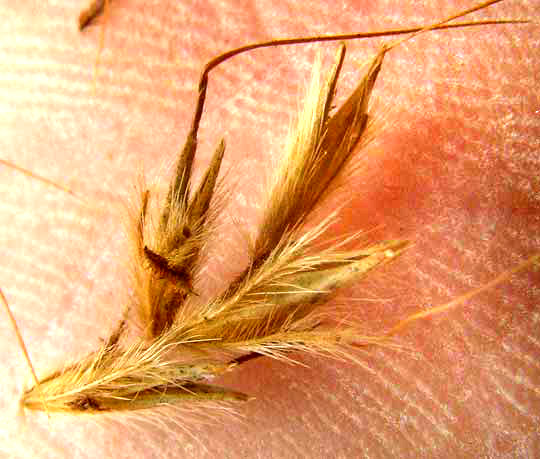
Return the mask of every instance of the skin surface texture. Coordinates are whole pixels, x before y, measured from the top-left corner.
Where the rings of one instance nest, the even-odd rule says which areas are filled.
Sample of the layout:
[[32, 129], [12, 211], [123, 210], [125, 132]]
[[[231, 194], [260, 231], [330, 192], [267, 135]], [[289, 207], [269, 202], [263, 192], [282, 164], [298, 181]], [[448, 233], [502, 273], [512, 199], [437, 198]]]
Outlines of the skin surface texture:
[[[103, 18], [79, 34], [76, 20], [86, 1], [1, 1], [0, 6], [0, 156], [72, 188], [77, 199], [6, 167], [0, 166], [0, 283], [15, 313], [37, 372], [42, 375], [71, 359], [95, 349], [119, 321], [129, 289], [123, 204], [133, 197], [136, 179], [143, 169], [150, 182], [167, 176], [190, 125], [199, 71], [208, 59], [237, 45], [277, 37], [375, 30], [426, 24], [472, 5], [466, 1], [336, 1], [332, 2], [258, 1], [112, 1], [98, 73], [94, 73]], [[0, 439], [0, 456], [18, 458], [237, 458], [351, 458], [540, 457], [540, 272], [531, 270], [443, 315], [414, 323], [395, 339], [401, 350], [378, 348], [360, 350], [357, 363], [297, 356], [303, 367], [259, 358], [222, 377], [219, 384], [253, 395], [255, 399], [237, 406], [238, 417], [210, 412], [215, 421], [206, 424], [200, 415], [185, 413], [168, 423], [115, 422], [19, 411], [18, 399], [30, 376], [7, 319], [0, 320]], [[440, 305], [482, 284], [540, 250], [540, 28], [535, 24], [428, 33], [388, 53], [374, 91], [375, 141], [353, 161], [360, 166], [333, 203], [347, 201], [335, 233], [367, 230], [370, 241], [404, 237], [415, 243], [402, 257], [350, 288], [334, 301], [364, 323], [366, 334], [382, 333], [413, 312]], [[246, 261], [246, 236], [260, 217], [265, 185], [282, 149], [319, 49], [328, 64], [334, 57], [337, 43], [262, 50], [234, 59], [211, 74], [195, 172], [199, 177], [222, 136], [227, 143], [223, 166], [231, 196], [198, 286], [205, 296], [218, 292]], [[337, 99], [343, 101], [382, 40], [349, 42]], [[475, 14], [473, 18], [538, 18], [539, 0], [508, 1]]]

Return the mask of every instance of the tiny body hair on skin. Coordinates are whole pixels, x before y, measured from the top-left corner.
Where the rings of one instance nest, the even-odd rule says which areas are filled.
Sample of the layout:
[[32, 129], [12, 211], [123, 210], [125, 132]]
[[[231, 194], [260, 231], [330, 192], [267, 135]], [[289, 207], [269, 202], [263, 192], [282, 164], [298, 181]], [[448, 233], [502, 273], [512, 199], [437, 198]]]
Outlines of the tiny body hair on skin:
[[[3, 202], [1, 285], [17, 321], [39, 379], [111, 342], [137, 294], [130, 279], [130, 247], [126, 233], [126, 201], [134, 219], [160, 208], [192, 121], [200, 69], [209, 59], [236, 46], [276, 38], [392, 29], [432, 24], [472, 5], [468, 2], [423, 4], [412, 1], [398, 5], [345, 2], [330, 9], [321, 3], [244, 5], [232, 1], [218, 4], [124, 2], [114, 1], [80, 33], [76, 28], [81, 5], [41, 5], [38, 12], [0, 5], [9, 22], [0, 44], [6, 55], [0, 107], [4, 120], [0, 137], [4, 159], [71, 189], [73, 196], [8, 168], [0, 169]], [[175, 410], [169, 419], [133, 413], [131, 417], [49, 415], [27, 410], [18, 418], [18, 399], [34, 386], [7, 318], [0, 329], [4, 355], [2, 397], [7, 457], [420, 457], [534, 456], [537, 452], [538, 366], [539, 273], [530, 268], [440, 314], [408, 323], [386, 344], [359, 348], [352, 362], [340, 353], [328, 358], [284, 350], [280, 360], [264, 357], [242, 360], [246, 354], [234, 354], [223, 369], [198, 362], [198, 371], [217, 376], [187, 387], [194, 394], [204, 394], [213, 400], [204, 410]], [[361, 248], [388, 241], [408, 241], [407, 251], [343, 289], [320, 310], [338, 315], [340, 326], [359, 325], [364, 336], [381, 336], [417, 312], [443, 305], [489, 283], [533, 255], [540, 246], [537, 139], [540, 128], [538, 109], [538, 2], [508, 0], [473, 14], [465, 20], [533, 19], [531, 24], [493, 25], [425, 33], [388, 51], [376, 78], [368, 112], [373, 116], [372, 142], [354, 154], [334, 196], [317, 207], [310, 230], [338, 209], [326, 241], [363, 231]], [[271, 184], [310, 82], [314, 61], [321, 55], [321, 79], [328, 82], [341, 45], [337, 42], [256, 50], [231, 59], [211, 73], [194, 163], [192, 192], [197, 190], [222, 138], [226, 141], [217, 188], [223, 210], [214, 224], [213, 235], [191, 259], [203, 264], [192, 283], [188, 272], [163, 263], [163, 239], [145, 239], [140, 249], [158, 279], [182, 278], [182, 292], [199, 305], [220, 294], [242, 272], [253, 253], [266, 253], [257, 238]], [[348, 42], [330, 115], [343, 105], [384, 43], [393, 44], [398, 37]], [[153, 315], [147, 328], [140, 313], [130, 333], [157, 337], [170, 326], [170, 317]], [[103, 410], [105, 406], [90, 396], [69, 402], [79, 411]], [[206, 337], [213, 337], [212, 316], [204, 317]], [[158, 229], [164, 213], [159, 210], [151, 228]], [[190, 215], [204, 213], [203, 197]], [[298, 282], [313, 287], [312, 278], [302, 277]], [[155, 400], [145, 392], [136, 403]], [[268, 228], [278, 226], [279, 211]], [[314, 330], [320, 323], [309, 315]], [[382, 250], [401, 250], [400, 244]]]

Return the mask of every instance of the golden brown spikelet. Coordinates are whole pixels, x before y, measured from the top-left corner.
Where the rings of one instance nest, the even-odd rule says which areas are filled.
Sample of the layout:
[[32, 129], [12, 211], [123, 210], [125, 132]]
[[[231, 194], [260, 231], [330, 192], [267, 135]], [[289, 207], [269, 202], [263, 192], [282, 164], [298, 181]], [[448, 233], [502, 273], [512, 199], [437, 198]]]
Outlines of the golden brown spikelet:
[[[290, 212], [284, 223], [272, 224], [272, 217], [264, 218], [258, 231], [258, 241], [265, 240], [264, 235], [271, 232], [273, 238], [263, 251], [255, 251], [248, 267], [223, 293], [202, 306], [196, 307], [187, 304], [193, 292], [191, 279], [197, 267], [199, 253], [208, 235], [208, 215], [225, 144], [220, 144], [197, 190], [191, 193], [190, 176], [191, 160], [182, 155], [156, 225], [149, 225], [149, 200], [153, 198], [146, 189], [140, 193], [139, 210], [132, 214], [136, 307], [146, 332], [146, 338], [125, 348], [122, 342], [123, 323], [99, 351], [72, 365], [41, 380], [39, 385], [24, 393], [23, 402], [27, 408], [39, 409], [45, 404], [49, 411], [81, 411], [88, 412], [133, 410], [190, 400], [247, 400], [244, 394], [209, 385], [205, 381], [230, 369], [249, 354], [284, 357], [293, 350], [333, 353], [346, 344], [378, 341], [360, 335], [358, 330], [324, 323], [318, 310], [334, 292], [399, 254], [408, 243], [400, 241], [391, 241], [356, 251], [342, 251], [340, 244], [322, 250], [314, 244], [335, 218], [334, 214], [309, 231], [302, 231], [302, 223], [344, 167], [367, 126], [367, 103], [385, 51], [379, 53], [351, 97], [331, 118], [328, 112], [345, 49], [341, 44], [335, 65], [325, 85], [320, 83], [320, 65], [315, 66], [311, 87], [295, 135], [276, 180], [278, 184], [270, 194], [268, 207], [275, 213]], [[331, 127], [340, 118], [348, 119], [343, 128]], [[329, 133], [338, 129], [337, 137]], [[296, 169], [294, 176], [288, 174]]]
[[149, 191], [145, 189], [140, 192], [139, 210], [132, 211], [132, 227], [129, 231], [134, 247], [133, 264], [136, 293], [136, 309], [141, 324], [148, 338], [158, 337], [171, 326], [178, 311], [184, 303], [189, 293], [193, 293], [193, 280], [198, 270], [200, 253], [211, 233], [212, 225], [219, 207], [219, 201], [211, 208], [210, 204], [216, 187], [219, 170], [225, 149], [223, 140], [216, 150], [208, 169], [196, 191], [189, 198], [190, 188], [189, 180], [184, 178], [190, 175], [191, 164], [187, 165], [182, 156], [177, 167], [177, 174], [171, 185], [164, 205], [157, 219], [148, 218], [147, 213], [151, 197]]
[[306, 102], [295, 129], [289, 139], [286, 152], [276, 175], [264, 216], [257, 235], [253, 258], [255, 263], [278, 245], [284, 235], [297, 229], [324, 197], [329, 195], [333, 183], [346, 166], [352, 154], [364, 138], [368, 124], [368, 116], [367, 112], [370, 95], [381, 67], [385, 51], [383, 50], [372, 60], [366, 73], [355, 90], [348, 99], [333, 116], [329, 115], [338, 76], [345, 54], [345, 47], [342, 43], [336, 57], [336, 62], [325, 84], [320, 82], [319, 62], [316, 63], [311, 84], [306, 98]]
[[149, 344], [143, 342], [121, 349], [115, 345], [105, 345], [96, 352], [73, 364], [41, 380], [39, 385], [25, 392], [23, 399], [24, 406], [31, 409], [42, 409], [45, 402], [48, 411], [78, 412], [96, 412], [119, 411], [141, 409], [174, 403], [184, 400], [217, 400], [228, 401], [247, 400], [247, 396], [238, 392], [230, 391], [204, 383], [206, 379], [219, 375], [232, 368], [232, 364], [211, 363], [194, 360], [187, 362], [174, 356], [174, 347], [181, 348], [197, 342], [188, 340], [182, 342], [172, 341], [170, 334], [166, 334]]

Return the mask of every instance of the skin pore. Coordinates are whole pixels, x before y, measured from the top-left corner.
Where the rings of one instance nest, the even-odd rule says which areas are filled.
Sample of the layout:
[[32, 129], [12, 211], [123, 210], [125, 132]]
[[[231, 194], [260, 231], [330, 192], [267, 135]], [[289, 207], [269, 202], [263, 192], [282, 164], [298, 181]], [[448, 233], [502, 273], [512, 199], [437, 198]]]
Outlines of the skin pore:
[[[181, 2], [131, 2], [116, 0], [112, 4], [94, 92], [93, 79], [100, 29], [95, 26], [80, 36], [75, 27], [79, 5], [0, 6], [6, 20], [0, 42], [6, 56], [2, 64], [0, 150], [12, 161], [70, 186], [82, 201], [4, 168], [0, 169], [3, 201], [1, 243], [3, 267], [0, 281], [17, 316], [37, 372], [46, 373], [71, 357], [93, 350], [117, 323], [129, 285], [125, 277], [126, 247], [122, 232], [122, 203], [131, 196], [137, 174], [143, 169], [152, 177], [162, 177], [182, 145], [191, 119], [199, 70], [209, 58], [234, 46], [271, 37], [389, 28], [426, 23], [471, 5], [467, 2], [404, 2], [397, 8], [390, 2], [340, 2], [329, 8], [316, 2], [256, 2]], [[538, 273], [530, 271], [455, 310], [411, 326], [397, 340], [405, 350], [375, 349], [359, 354], [360, 365], [308, 357], [299, 359], [310, 368], [259, 359], [224, 377], [222, 383], [257, 397], [239, 408], [242, 418], [226, 418], [211, 426], [196, 424], [186, 415], [175, 425], [135, 428], [27, 413], [25, 422], [17, 417], [17, 400], [29, 374], [7, 321], [1, 322], [3, 450], [15, 457], [382, 457], [510, 457], [536, 454], [540, 343], [536, 337], [539, 317]], [[536, 140], [540, 131], [537, 75], [540, 70], [538, 26], [505, 26], [426, 34], [389, 53], [375, 90], [378, 139], [357, 159], [365, 164], [342, 193], [351, 199], [336, 232], [371, 230], [370, 238], [406, 237], [416, 242], [408, 253], [367, 280], [347, 290], [337, 301], [366, 322], [366, 333], [382, 332], [418, 309], [436, 306], [483, 283], [538, 250], [540, 231]], [[197, 172], [201, 170], [223, 135], [227, 142], [224, 165], [233, 192], [201, 288], [214, 293], [241, 266], [245, 256], [244, 231], [254, 226], [263, 197], [263, 187], [284, 143], [291, 117], [297, 110], [317, 49], [332, 59], [336, 44], [257, 51], [231, 61], [211, 76], [206, 111], [201, 129]], [[361, 63], [377, 49], [377, 41], [350, 43], [337, 100], [352, 88]], [[473, 17], [532, 17], [540, 3], [507, 1]]]

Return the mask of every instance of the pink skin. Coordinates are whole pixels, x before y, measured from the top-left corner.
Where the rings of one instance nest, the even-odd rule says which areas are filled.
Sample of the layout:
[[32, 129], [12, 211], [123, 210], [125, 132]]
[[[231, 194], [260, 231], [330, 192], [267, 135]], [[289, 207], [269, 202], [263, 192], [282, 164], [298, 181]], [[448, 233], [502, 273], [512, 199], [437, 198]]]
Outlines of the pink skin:
[[[191, 120], [198, 70], [208, 58], [233, 46], [272, 37], [390, 28], [429, 21], [470, 6], [470, 2], [387, 2], [375, 2], [340, 1], [331, 3], [299, 2], [193, 2], [133, 2], [115, 0], [112, 7], [95, 93], [91, 88], [100, 28], [95, 26], [79, 35], [74, 22], [82, 1], [53, 7], [44, 2], [0, 5], [1, 26], [0, 147], [2, 157], [71, 187], [84, 202], [1, 166], [2, 223], [0, 283], [13, 307], [37, 371], [43, 374], [71, 357], [92, 350], [116, 323], [122, 309], [126, 291], [126, 245], [122, 233], [122, 203], [133, 194], [132, 186], [140, 168], [159, 178], [181, 146]], [[237, 408], [244, 419], [227, 418], [211, 426], [195, 425], [189, 418], [180, 420], [193, 436], [172, 425], [167, 433], [157, 426], [141, 430], [117, 425], [26, 413], [26, 425], [17, 415], [17, 400], [29, 374], [6, 318], [0, 322], [2, 449], [10, 457], [198, 457], [415, 457], [539, 457], [540, 360], [538, 272], [529, 271], [445, 314], [411, 325], [396, 341], [407, 350], [371, 349], [358, 355], [362, 365], [300, 356], [309, 368], [260, 359], [223, 378], [222, 383], [254, 395], [257, 399]], [[376, 228], [371, 238], [407, 237], [416, 244], [398, 261], [345, 292], [341, 299], [370, 334], [382, 332], [413, 312], [443, 303], [483, 283], [540, 249], [540, 216], [538, 142], [540, 134], [539, 26], [500, 26], [423, 35], [388, 54], [374, 94], [380, 129], [376, 140], [357, 161], [365, 165], [342, 192], [352, 199], [339, 226], [345, 231]], [[207, 109], [200, 135], [199, 174], [221, 136], [227, 138], [225, 168], [233, 192], [225, 216], [235, 216], [237, 223], [222, 226], [219, 249], [213, 255], [203, 283], [215, 291], [241, 266], [246, 247], [237, 226], [253, 229], [263, 199], [261, 190], [280, 151], [316, 51], [332, 56], [336, 45], [261, 50], [227, 63], [211, 76]], [[377, 42], [350, 43], [340, 94], [346, 94], [359, 74], [358, 65], [377, 49]], [[539, 1], [508, 1], [474, 17], [535, 17]]]

